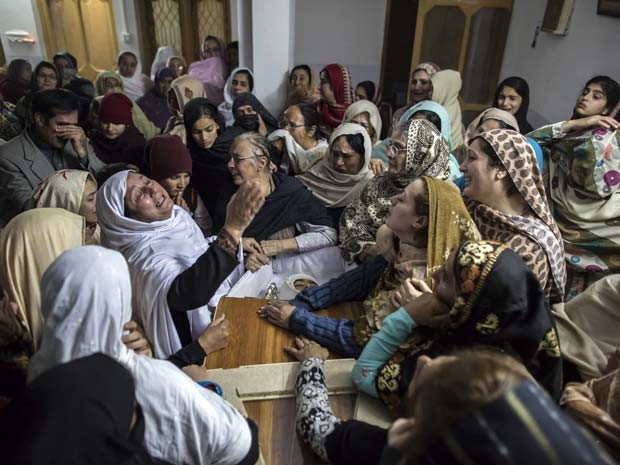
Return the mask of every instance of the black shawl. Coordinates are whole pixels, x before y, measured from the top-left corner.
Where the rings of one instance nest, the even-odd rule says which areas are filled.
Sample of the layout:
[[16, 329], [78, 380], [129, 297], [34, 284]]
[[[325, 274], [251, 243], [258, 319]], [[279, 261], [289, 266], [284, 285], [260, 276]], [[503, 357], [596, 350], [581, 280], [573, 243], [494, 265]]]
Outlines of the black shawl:
[[[225, 122], [215, 106], [208, 100], [203, 98], [199, 98], [189, 101], [184, 110], [184, 121], [188, 146], [192, 159], [192, 179], [191, 184], [196, 190], [205, 204], [214, 223], [214, 234], [217, 234], [224, 224], [226, 216], [226, 207], [230, 199], [237, 189], [227, 165], [230, 159], [229, 151], [235, 138], [243, 132], [240, 128], [226, 128]], [[192, 127], [197, 120], [204, 116], [203, 109], [207, 108], [214, 116], [215, 121], [219, 127], [218, 136], [213, 145], [208, 149], [204, 149], [195, 143], [192, 136]]]
[[[144, 421], [136, 402], [133, 379], [130, 373], [114, 360], [103, 354], [94, 354], [53, 368], [44, 373], [28, 386], [25, 392], [5, 408], [0, 415], [0, 449], [2, 453], [2, 463], [7, 465], [20, 464], [41, 465], [63, 464], [68, 465], [88, 464], [95, 465], [121, 464], [126, 465], [151, 464], [156, 463], [143, 448], [144, 436]], [[138, 415], [138, 422], [130, 432], [130, 424], [135, 408]]]
[[139, 167], [140, 172], [144, 172], [146, 168], [145, 159], [144, 155], [146, 146], [146, 141], [143, 135], [134, 126], [128, 126], [121, 136], [113, 140], [108, 139], [100, 130], [95, 130], [90, 132], [89, 137], [90, 142], [98, 158], [106, 164], [119, 163], [131, 164]]
[[325, 207], [302, 183], [295, 178], [281, 173], [273, 173], [272, 178], [274, 185], [274, 191], [266, 197], [264, 205], [244, 233], [244, 237], [251, 237], [259, 241], [267, 239], [275, 233], [281, 230], [301, 222], [305, 222], [315, 225], [334, 227]]
[[[456, 256], [454, 273], [457, 289], [456, 300], [450, 312], [451, 324], [450, 329], [438, 330], [422, 327], [415, 328], [410, 355], [404, 359], [398, 354], [380, 369], [377, 386], [381, 397], [391, 408], [396, 409], [414, 374], [417, 361], [420, 355], [438, 356], [462, 348], [478, 345], [494, 346], [509, 353], [522, 362], [531, 374], [552, 397], [559, 401], [562, 384], [562, 360], [554, 322], [542, 288], [536, 276], [526, 265], [516, 252], [496, 242], [486, 241], [469, 241], [460, 247]], [[402, 369], [396, 376], [393, 364], [400, 364]]]
[[[244, 93], [235, 98], [232, 110], [235, 121], [235, 125], [243, 128], [246, 124], [240, 124], [239, 118], [236, 116], [237, 110], [240, 107], [249, 105], [260, 115], [265, 125], [268, 132], [270, 133], [278, 129], [278, 121], [263, 105], [252, 93]], [[258, 131], [258, 128], [251, 128], [245, 127], [244, 130]]]

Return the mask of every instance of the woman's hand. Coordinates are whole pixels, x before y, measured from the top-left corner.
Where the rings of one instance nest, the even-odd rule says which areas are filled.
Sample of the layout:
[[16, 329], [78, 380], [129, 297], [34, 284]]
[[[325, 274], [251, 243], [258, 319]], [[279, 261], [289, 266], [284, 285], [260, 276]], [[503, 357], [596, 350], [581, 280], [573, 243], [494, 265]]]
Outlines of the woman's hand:
[[390, 299], [395, 308], [403, 307], [410, 302], [419, 297], [425, 292], [431, 293], [432, 292], [425, 282], [414, 278], [411, 278], [406, 280], [396, 289], [392, 293]]
[[259, 308], [257, 312], [260, 317], [266, 319], [271, 323], [277, 326], [287, 329], [289, 328], [289, 320], [291, 315], [296, 308], [287, 301], [280, 300], [268, 304]]
[[258, 182], [244, 182], [232, 197], [227, 206], [225, 223], [223, 227], [237, 242], [241, 239], [242, 235], [264, 203], [265, 196]]
[[273, 257], [282, 253], [297, 252], [299, 249], [297, 242], [294, 237], [289, 239], [275, 240], [265, 240], [260, 242], [261, 249], [263, 254], [269, 257]]
[[153, 354], [151, 346], [145, 334], [144, 330], [137, 322], [132, 320], [123, 325], [123, 329], [130, 332], [120, 338], [127, 348], [134, 351], [140, 355], [144, 355], [149, 357], [153, 357]]
[[211, 353], [225, 348], [228, 344], [229, 331], [228, 328], [228, 321], [223, 313], [217, 317], [198, 338], [199, 343], [207, 355]]
[[260, 114], [257, 114], [259, 126], [258, 124], [258, 131], [262, 136], [266, 137], [268, 133], [266, 126]]
[[253, 238], [244, 238], [243, 237], [242, 242], [243, 251], [247, 253], [255, 253], [264, 254], [262, 249], [260, 243]]
[[383, 172], [387, 171], [387, 168], [382, 160], [378, 159], [371, 159], [369, 163], [369, 167], [372, 172], [373, 172], [375, 176]]
[[175, 196], [174, 201], [175, 205], [177, 205], [184, 209], [185, 211], [189, 212], [189, 208], [183, 197], [183, 192], [180, 192]]
[[376, 234], [376, 246], [378, 251], [388, 262], [393, 263], [396, 261], [398, 254], [395, 247], [395, 236], [392, 230], [385, 224], [380, 226]]
[[301, 362], [310, 358], [318, 358], [325, 361], [328, 358], [329, 354], [328, 350], [321, 346], [317, 343], [309, 340], [304, 337], [300, 336], [295, 338], [293, 346], [287, 347], [284, 350]]
[[450, 322], [449, 316], [450, 308], [431, 293], [424, 292], [420, 296], [405, 304], [404, 308], [418, 326], [424, 326], [432, 328], [443, 328], [448, 326]]
[[261, 267], [270, 263], [270, 258], [264, 254], [258, 253], [251, 253], [246, 257], [245, 261], [245, 265], [246, 269], [252, 272], [258, 271]]
[[600, 127], [608, 129], [620, 129], [620, 123], [611, 117], [602, 115], [594, 115], [596, 116], [591, 116], [574, 120], [565, 121], [562, 125], [562, 130], [567, 133], [574, 131], [584, 130], [595, 127]]

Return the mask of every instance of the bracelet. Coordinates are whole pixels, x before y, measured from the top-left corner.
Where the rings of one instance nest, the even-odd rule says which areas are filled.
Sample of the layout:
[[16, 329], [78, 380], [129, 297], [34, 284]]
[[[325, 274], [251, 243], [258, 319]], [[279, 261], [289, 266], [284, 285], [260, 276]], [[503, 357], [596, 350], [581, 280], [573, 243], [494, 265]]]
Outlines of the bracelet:
[[219, 233], [215, 242], [219, 246], [226, 252], [231, 256], [236, 258], [239, 244], [228, 231], [224, 228], [222, 228]]

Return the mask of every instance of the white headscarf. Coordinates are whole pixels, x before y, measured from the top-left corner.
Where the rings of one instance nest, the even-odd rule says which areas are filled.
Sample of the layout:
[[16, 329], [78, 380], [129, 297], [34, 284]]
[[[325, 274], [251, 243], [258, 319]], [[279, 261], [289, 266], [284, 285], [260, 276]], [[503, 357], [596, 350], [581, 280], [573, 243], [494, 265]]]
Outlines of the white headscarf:
[[235, 98], [232, 93], [232, 81], [235, 74], [240, 71], [246, 71], [252, 76], [253, 86], [251, 93], [254, 94], [255, 84], [256, 84], [252, 70], [248, 68], [244, 67], [238, 67], [232, 71], [227, 80], [225, 85], [224, 92], [224, 101], [218, 107], [219, 111], [225, 119], [226, 123], [226, 126], [232, 126], [234, 122], [234, 116], [232, 111], [233, 103]]
[[130, 78], [121, 75], [120, 72], [118, 73], [123, 82], [124, 89], [124, 93], [134, 102], [144, 95], [153, 87], [153, 83], [147, 76], [143, 74], [141, 60], [134, 52], [127, 50], [120, 52], [117, 59], [117, 64], [123, 54], [130, 54], [135, 57], [137, 64], [134, 74]]
[[306, 150], [298, 144], [289, 132], [283, 129], [279, 129], [268, 135], [268, 140], [272, 142], [278, 139], [282, 139], [284, 143], [284, 155], [280, 164], [280, 168], [287, 174], [291, 171], [295, 174], [303, 174], [318, 162], [323, 159], [328, 148], [328, 142], [324, 139], [319, 139], [316, 146], [308, 150]]
[[374, 130], [374, 135], [371, 139], [372, 146], [374, 146], [381, 141], [379, 140], [382, 128], [382, 123], [381, 116], [377, 107], [371, 100], [359, 100], [348, 107], [343, 119], [343, 122], [349, 122], [358, 115], [362, 113], [368, 113], [370, 123]]
[[218, 395], [198, 385], [169, 362], [152, 359], [129, 350], [122, 342], [123, 324], [131, 318], [131, 288], [127, 264], [119, 253], [96, 246], [74, 248], [61, 255], [48, 269], [42, 279], [42, 304], [45, 321], [41, 348], [31, 359], [28, 370], [29, 383], [54, 366], [99, 352], [112, 357], [130, 371], [135, 381], [137, 399], [145, 418], [145, 448], [154, 457], [170, 463], [201, 464], [236, 464], [244, 458], [250, 449], [251, 435], [247, 422], [240, 413]]
[[[366, 185], [373, 177], [373, 172], [368, 168], [372, 149], [370, 139], [365, 129], [360, 125], [349, 123], [343, 123], [335, 129], [330, 138], [327, 156], [313, 167], [306, 173], [297, 178], [308, 187], [318, 199], [322, 201], [328, 208], [335, 208], [344, 207], [357, 198]], [[364, 158], [362, 167], [357, 174], [346, 174], [336, 171], [333, 167], [332, 150], [333, 144], [338, 137], [345, 135], [362, 134], [364, 141]]]
[[[167, 302], [167, 294], [175, 278], [195, 263], [201, 255], [205, 253], [215, 237], [205, 239], [199, 227], [186, 211], [175, 205], [169, 219], [147, 223], [126, 217], [124, 204], [128, 171], [124, 171], [115, 174], [104, 183], [98, 192], [96, 205], [101, 234], [102, 245], [120, 252], [124, 255], [128, 263], [135, 292], [133, 307], [153, 344], [156, 356], [164, 359], [182, 348]], [[187, 312], [193, 340], [197, 339], [211, 321], [211, 313], [207, 305]], [[227, 294], [230, 289], [243, 274], [243, 263], [240, 246], [240, 264], [220, 286], [210, 301], [209, 306], [215, 307], [221, 297]]]
[[150, 79], [155, 82], [156, 75], [158, 71], [166, 67], [167, 61], [171, 58], [179, 55], [177, 49], [171, 46], [160, 46], [157, 51], [151, 66]]

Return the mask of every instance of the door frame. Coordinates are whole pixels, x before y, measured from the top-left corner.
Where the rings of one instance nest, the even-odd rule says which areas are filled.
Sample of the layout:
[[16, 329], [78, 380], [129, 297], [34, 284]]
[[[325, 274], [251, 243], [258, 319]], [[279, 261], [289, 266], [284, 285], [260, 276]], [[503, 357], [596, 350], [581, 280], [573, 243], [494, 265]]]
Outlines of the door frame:
[[[408, 85], [407, 100], [409, 102], [413, 68], [419, 63], [421, 51], [422, 40], [424, 32], [424, 19], [427, 13], [433, 8], [437, 6], [455, 6], [460, 8], [464, 13], [466, 17], [465, 22], [465, 28], [459, 56], [459, 66], [457, 70], [462, 76], [464, 69], [465, 61], [471, 26], [471, 18], [479, 9], [486, 8], [495, 8], [508, 9], [512, 15], [513, 4], [513, 0], [420, 0], [418, 8], [418, 12], [416, 20], [416, 29], [412, 53]], [[459, 94], [459, 100], [462, 111], [482, 111], [488, 108], [488, 104], [483, 104], [465, 103]]]
[[[41, 22], [41, 26], [48, 60], [52, 62], [53, 56], [61, 50], [54, 50], [54, 36], [52, 24], [48, 6], [47, 0], [36, 0], [36, 4]], [[92, 69], [93, 72], [97, 71], [91, 64], [89, 60], [86, 64], [83, 63], [81, 68], [77, 69], [81, 75], [85, 69], [89, 71]], [[115, 21], [112, 22], [114, 45], [118, 52], [118, 37], [117, 37]], [[112, 19], [116, 18], [111, 0], [106, 0]], [[78, 8], [81, 8], [81, 2], [78, 0]], [[86, 31], [82, 30], [84, 37], [86, 36]], [[80, 24], [83, 30], [83, 24], [80, 20]], [[86, 50], [88, 54], [88, 49], [86, 46]]]

